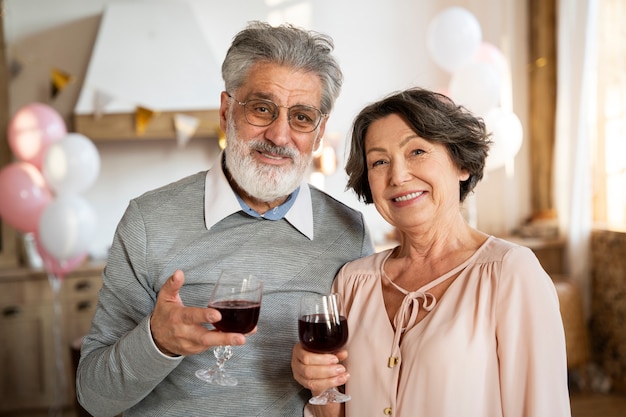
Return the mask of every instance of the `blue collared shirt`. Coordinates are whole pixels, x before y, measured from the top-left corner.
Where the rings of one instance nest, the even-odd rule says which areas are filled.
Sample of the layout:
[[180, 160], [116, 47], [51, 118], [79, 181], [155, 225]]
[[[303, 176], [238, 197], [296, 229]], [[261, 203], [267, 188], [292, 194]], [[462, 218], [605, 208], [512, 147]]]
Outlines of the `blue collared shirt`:
[[293, 205], [299, 193], [300, 187], [299, 187], [291, 194], [290, 194], [286, 201], [280, 205], [262, 214], [259, 213], [248, 205], [237, 193], [236, 196], [238, 200], [243, 211], [253, 217], [262, 218], [268, 220], [279, 220], [284, 218]]

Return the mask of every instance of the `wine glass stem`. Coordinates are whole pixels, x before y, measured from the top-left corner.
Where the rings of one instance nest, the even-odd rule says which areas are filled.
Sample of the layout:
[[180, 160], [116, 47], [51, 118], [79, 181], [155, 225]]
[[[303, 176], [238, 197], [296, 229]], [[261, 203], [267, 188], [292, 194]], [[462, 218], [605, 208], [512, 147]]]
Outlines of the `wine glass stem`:
[[215, 348], [214, 354], [217, 360], [216, 364], [218, 367], [220, 372], [222, 372], [225, 364], [227, 360], [231, 358], [233, 354], [232, 348], [229, 344], [225, 346], [219, 346]]

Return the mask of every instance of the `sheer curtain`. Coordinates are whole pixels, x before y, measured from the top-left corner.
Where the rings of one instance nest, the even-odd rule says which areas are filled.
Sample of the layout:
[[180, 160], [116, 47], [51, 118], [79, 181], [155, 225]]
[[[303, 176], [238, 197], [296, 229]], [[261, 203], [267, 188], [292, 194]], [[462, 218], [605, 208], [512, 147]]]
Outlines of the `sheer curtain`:
[[558, 0], [557, 11], [557, 91], [554, 175], [555, 204], [558, 212], [560, 228], [564, 233], [566, 240], [565, 269], [571, 279], [579, 285], [583, 296], [583, 305], [586, 316], [590, 313], [591, 292], [590, 267], [590, 241], [592, 222], [592, 194], [591, 139], [595, 134], [596, 104], [596, 58], [597, 18], [598, 0]]

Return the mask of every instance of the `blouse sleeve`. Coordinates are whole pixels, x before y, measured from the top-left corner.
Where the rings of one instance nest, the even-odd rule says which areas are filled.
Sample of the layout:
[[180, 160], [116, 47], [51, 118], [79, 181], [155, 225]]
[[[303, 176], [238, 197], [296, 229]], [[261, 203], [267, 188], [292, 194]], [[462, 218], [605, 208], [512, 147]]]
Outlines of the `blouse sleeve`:
[[497, 292], [496, 319], [496, 334], [500, 367], [501, 392], [504, 417], [530, 416], [545, 417], [563, 417], [571, 415], [569, 400], [564, 329], [559, 309], [559, 302], [554, 284], [530, 249], [523, 247], [514, 247], [503, 257]]
[[342, 301], [345, 312], [347, 315], [348, 309], [345, 303], [346, 303], [345, 294], [345, 278], [344, 274], [348, 264], [343, 265], [338, 272], [335, 277], [331, 289], [331, 293], [337, 293]]

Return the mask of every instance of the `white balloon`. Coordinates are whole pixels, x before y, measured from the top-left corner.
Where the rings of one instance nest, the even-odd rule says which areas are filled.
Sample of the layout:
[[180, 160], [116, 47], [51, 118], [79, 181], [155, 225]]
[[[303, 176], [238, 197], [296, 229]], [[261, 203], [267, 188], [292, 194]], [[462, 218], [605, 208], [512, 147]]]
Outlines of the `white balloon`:
[[499, 105], [502, 81], [499, 75], [491, 64], [475, 61], [468, 64], [453, 74], [449, 87], [451, 97], [456, 103], [464, 106], [477, 115], [485, 115], [490, 110]]
[[40, 218], [38, 231], [40, 240], [45, 250], [59, 261], [71, 259], [83, 253], [87, 252], [96, 230], [97, 217], [95, 211], [85, 199], [75, 194], [68, 194], [60, 196], [46, 206]]
[[489, 171], [502, 167], [518, 153], [521, 147], [523, 139], [523, 128], [520, 120], [514, 113], [498, 107], [488, 112], [484, 119], [487, 130], [492, 134], [491, 138], [492, 142], [486, 162], [486, 169]]
[[42, 169], [43, 175], [49, 185], [57, 194], [81, 193], [91, 187], [97, 179], [100, 168], [100, 157], [97, 149], [93, 142], [83, 135], [78, 133], [69, 133], [61, 140], [50, 146], [45, 154]]
[[428, 26], [427, 35], [427, 46], [430, 54], [434, 61], [443, 69], [452, 73], [468, 63], [477, 51], [480, 46], [482, 39], [482, 31], [480, 25], [474, 15], [462, 7], [448, 7], [435, 16]]
[[482, 42], [475, 56], [473, 57], [472, 61], [476, 61], [485, 63], [491, 65], [498, 74], [500, 79], [503, 80], [510, 77], [510, 69], [507, 61], [503, 53], [494, 45], [488, 42]]

